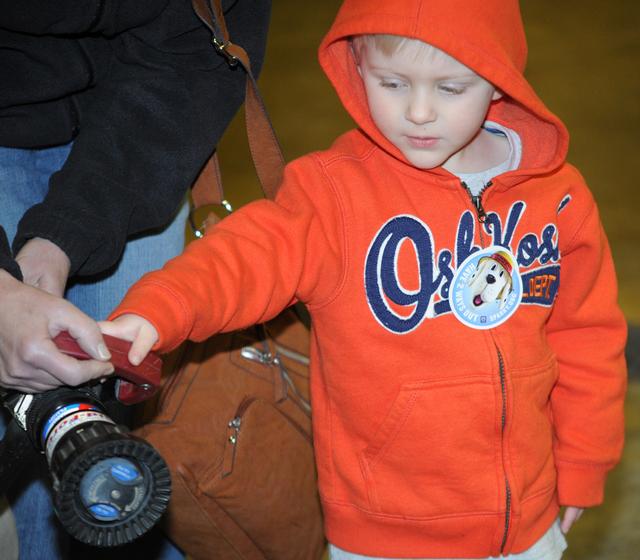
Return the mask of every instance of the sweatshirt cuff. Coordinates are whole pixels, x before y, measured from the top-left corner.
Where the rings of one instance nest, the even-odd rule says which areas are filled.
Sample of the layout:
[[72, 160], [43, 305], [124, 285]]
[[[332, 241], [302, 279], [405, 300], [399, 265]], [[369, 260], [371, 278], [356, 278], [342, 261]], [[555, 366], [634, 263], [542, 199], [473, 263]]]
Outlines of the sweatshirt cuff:
[[604, 490], [607, 474], [609, 469], [601, 466], [561, 462], [557, 461], [557, 482], [559, 501], [561, 506], [589, 507], [601, 504], [604, 498]]
[[142, 278], [125, 296], [123, 300], [109, 316], [109, 321], [125, 314], [134, 314], [144, 318], [152, 324], [157, 331], [159, 338], [153, 348], [156, 352], [167, 353], [174, 349], [187, 339], [189, 335], [189, 313], [180, 295], [167, 285], [152, 279], [146, 280]]

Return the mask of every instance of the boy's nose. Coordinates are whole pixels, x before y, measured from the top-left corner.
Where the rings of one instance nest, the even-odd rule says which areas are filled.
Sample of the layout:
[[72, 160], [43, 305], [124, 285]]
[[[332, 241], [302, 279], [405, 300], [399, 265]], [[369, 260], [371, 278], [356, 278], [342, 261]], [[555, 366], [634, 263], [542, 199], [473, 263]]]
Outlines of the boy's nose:
[[406, 118], [411, 122], [418, 125], [425, 124], [436, 120], [436, 112], [432, 103], [428, 96], [419, 94], [414, 94], [410, 100], [406, 113]]

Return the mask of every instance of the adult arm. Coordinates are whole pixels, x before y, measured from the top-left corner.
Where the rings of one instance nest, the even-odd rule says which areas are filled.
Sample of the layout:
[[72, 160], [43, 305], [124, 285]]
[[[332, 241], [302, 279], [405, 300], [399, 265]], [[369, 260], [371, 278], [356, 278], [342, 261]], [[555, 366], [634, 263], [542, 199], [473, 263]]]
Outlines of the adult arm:
[[[230, 70], [225, 61], [211, 50], [209, 34], [185, 2], [172, 2], [159, 18], [113, 38], [114, 58], [104, 75], [97, 77], [95, 87], [82, 94], [77, 107], [81, 114], [82, 129], [75, 141], [71, 156], [61, 171], [52, 178], [47, 198], [29, 211], [20, 224], [14, 244], [26, 281], [58, 295], [68, 274], [92, 274], [109, 268], [118, 260], [127, 236], [166, 224], [243, 99], [244, 76], [240, 70]], [[42, 390], [62, 383], [73, 385], [81, 381], [77, 363], [57, 352], [50, 339], [61, 330], [69, 330], [88, 353], [97, 359], [108, 359], [96, 324], [69, 303], [7, 277], [0, 288], [0, 305], [4, 311], [0, 320], [0, 384], [25, 390]], [[247, 48], [259, 70], [263, 54], [270, 3], [260, 0], [240, 1], [227, 14], [229, 27], [236, 41]], [[107, 363], [83, 362], [84, 379], [104, 375], [111, 370]], [[1, 267], [19, 274], [19, 270], [5, 249]], [[90, 50], [105, 43], [88, 41], [85, 47]], [[47, 265], [41, 255], [53, 256]]]
[[21, 270], [25, 284], [38, 288], [54, 296], [63, 297], [67, 282], [70, 265], [69, 258], [57, 245], [48, 240], [39, 238], [33, 238], [26, 243], [16, 257], [16, 261]]
[[[223, 58], [217, 55], [211, 46], [209, 33], [192, 11], [189, 2], [174, 0], [152, 21], [110, 38], [114, 56], [107, 68], [97, 68], [96, 86], [76, 98], [81, 127], [65, 166], [51, 178], [49, 192], [44, 201], [30, 209], [20, 223], [13, 250], [18, 252], [29, 239], [37, 237], [52, 241], [70, 257], [70, 274], [91, 275], [107, 269], [119, 260], [127, 237], [164, 226], [170, 221], [186, 192], [243, 100], [244, 94], [244, 75], [240, 69], [230, 69]], [[232, 38], [248, 50], [258, 70], [263, 56], [270, 5], [263, 0], [240, 0], [232, 4], [226, 15]], [[102, 44], [86, 41], [85, 48], [102, 48]]]
[[13, 0], [0, 0], [0, 13], [2, 13], [2, 28], [16, 32], [38, 36], [63, 36], [94, 33], [92, 34], [114, 35], [130, 28], [142, 25], [157, 16], [165, 7], [170, 0], [83, 0], [80, 10], [77, 0], [59, 0], [54, 3], [37, 0], [22, 0], [18, 3]]

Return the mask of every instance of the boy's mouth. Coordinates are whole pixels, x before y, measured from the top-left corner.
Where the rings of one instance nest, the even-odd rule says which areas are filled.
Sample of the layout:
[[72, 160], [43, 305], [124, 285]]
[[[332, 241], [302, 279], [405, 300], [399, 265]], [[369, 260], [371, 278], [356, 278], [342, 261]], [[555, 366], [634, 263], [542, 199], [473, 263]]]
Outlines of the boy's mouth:
[[407, 136], [408, 141], [411, 146], [415, 148], [430, 148], [434, 147], [437, 143], [439, 139], [437, 137], [421, 136]]

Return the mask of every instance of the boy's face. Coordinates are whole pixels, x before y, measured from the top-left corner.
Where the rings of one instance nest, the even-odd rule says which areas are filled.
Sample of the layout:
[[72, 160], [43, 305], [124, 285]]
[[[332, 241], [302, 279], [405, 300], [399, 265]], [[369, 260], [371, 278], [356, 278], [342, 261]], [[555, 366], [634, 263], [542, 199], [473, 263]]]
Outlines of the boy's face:
[[493, 86], [461, 63], [439, 50], [413, 40], [389, 56], [371, 44], [362, 49], [358, 68], [363, 79], [372, 119], [384, 136], [398, 148], [409, 162], [421, 169], [430, 169], [441, 165], [451, 171], [462, 172], [483, 171], [486, 167], [486, 151], [480, 131], [492, 100], [501, 97]]

